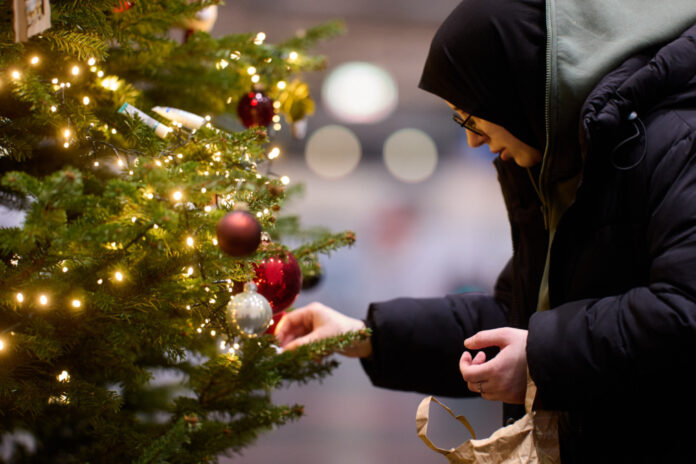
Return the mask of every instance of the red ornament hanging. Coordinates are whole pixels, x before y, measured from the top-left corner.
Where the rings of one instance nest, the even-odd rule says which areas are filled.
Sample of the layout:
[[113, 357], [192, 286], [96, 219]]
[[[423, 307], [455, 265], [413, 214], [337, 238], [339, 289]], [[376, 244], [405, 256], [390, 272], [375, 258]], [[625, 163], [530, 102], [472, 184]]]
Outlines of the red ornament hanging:
[[218, 243], [218, 247], [224, 252], [232, 256], [239, 257], [248, 255], [254, 252], [258, 247], [261, 241], [261, 226], [255, 217], [247, 211], [234, 211], [225, 215], [218, 223], [216, 229]]
[[273, 100], [260, 91], [251, 91], [242, 97], [239, 102], [237, 108], [237, 113], [244, 126], [248, 128], [262, 126], [267, 126], [271, 124], [275, 111], [273, 105]]
[[294, 256], [290, 252], [286, 252], [278, 256], [265, 259], [258, 264], [254, 265], [257, 277], [254, 280], [258, 288], [258, 292], [265, 297], [271, 305], [274, 315], [286, 309], [292, 305], [300, 292], [302, 285], [302, 275], [301, 270]]
[[118, 0], [116, 6], [111, 9], [115, 13], [121, 13], [129, 9], [133, 6], [135, 2], [134, 1]]

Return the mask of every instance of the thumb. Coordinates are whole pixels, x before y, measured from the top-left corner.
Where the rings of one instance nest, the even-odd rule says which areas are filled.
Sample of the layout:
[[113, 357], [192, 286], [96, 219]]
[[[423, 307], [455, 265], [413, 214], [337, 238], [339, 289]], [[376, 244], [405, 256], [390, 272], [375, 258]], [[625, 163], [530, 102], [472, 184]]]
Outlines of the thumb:
[[465, 347], [472, 350], [478, 350], [493, 346], [497, 346], [501, 347], [508, 344], [508, 339], [505, 328], [500, 328], [498, 329], [485, 330], [477, 333], [464, 341]]

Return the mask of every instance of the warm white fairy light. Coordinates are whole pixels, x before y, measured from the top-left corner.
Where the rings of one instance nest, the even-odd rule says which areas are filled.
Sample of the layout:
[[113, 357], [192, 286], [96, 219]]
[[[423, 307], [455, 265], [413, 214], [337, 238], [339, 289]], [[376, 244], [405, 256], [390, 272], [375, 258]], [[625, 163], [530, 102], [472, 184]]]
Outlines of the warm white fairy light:
[[51, 113], [52, 112], [56, 112], [57, 111], [57, 107], [54, 105], [53, 104], [50, 108]]
[[237, 343], [234, 343], [233, 347], [236, 351], [237, 350], [240, 348], [240, 345]]
[[61, 88], [65, 88], [66, 87], [65, 83], [60, 83], [59, 87]]
[[30, 63], [33, 65], [34, 65], [38, 64], [40, 60], [38, 56], [34, 56], [30, 59]]
[[280, 179], [281, 183], [285, 185], [288, 185], [290, 182], [290, 178], [287, 176], [282, 176]]
[[97, 282], [98, 285], [101, 285], [103, 283], [103, 279], [98, 279]]
[[209, 298], [209, 302], [210, 304], [214, 304], [216, 303], [216, 299], [212, 298], [210, 300]]
[[43, 294], [39, 296], [39, 302], [40, 304], [46, 306], [48, 302], [48, 297], [45, 295]]
[[248, 75], [251, 75], [249, 76], [256, 74], [256, 68], [252, 66], [250, 66], [247, 70]]
[[116, 134], [117, 132], [118, 131], [114, 128], [112, 128], [111, 131], [112, 134]]
[[204, 207], [204, 211], [207, 213], [211, 212], [212, 211], [212, 207], [209, 205], [208, 205]]
[[114, 275], [115, 279], [120, 282], [121, 281], [122, 281], [124, 277], [122, 273], [120, 271], [116, 271]]
[[117, 160], [117, 164], [119, 167], [123, 167], [124, 165], [123, 161], [120, 159]]
[[63, 142], [65, 143], [63, 144], [64, 148], [69, 148], [70, 145], [69, 142], [65, 141], [67, 142]]
[[21, 73], [17, 70], [13, 70], [11, 73], [11, 77], [16, 80], [21, 78]]
[[281, 107], [281, 103], [277, 100], [273, 102], [273, 106], [275, 109], [279, 109]]
[[288, 61], [293, 62], [297, 60], [299, 56], [299, 54], [295, 51], [293, 51], [289, 53], [288, 57]]
[[264, 215], [260, 212], [257, 212], [256, 215], [259, 219], [260, 218]]
[[63, 134], [64, 138], [69, 138], [71, 135], [71, 130], [69, 128], [65, 128], [67, 129], [64, 129]]
[[234, 60], [238, 60], [241, 58], [241, 54], [239, 51], [235, 51], [230, 54], [230, 58]]
[[190, 276], [194, 273], [194, 271], [193, 267], [188, 267], [187, 271], [187, 275]]
[[63, 382], [69, 382], [70, 378], [70, 377], [69, 373], [65, 370], [63, 370], [57, 377], [58, 381]]
[[153, 227], [153, 229], [157, 229], [160, 227], [156, 224], [154, 224]]
[[189, 311], [191, 310], [191, 305], [186, 305], [186, 310], [190, 310]]
[[268, 157], [269, 159], [273, 159], [277, 158], [280, 154], [280, 149], [277, 147], [275, 147], [269, 152]]
[[200, 328], [198, 328], [196, 329], [197, 333], [202, 333], [202, 329]]
[[68, 272], [68, 268], [67, 266], [63, 266], [62, 268], [62, 272], [66, 273]]
[[179, 153], [175, 156], [179, 159], [182, 159], [183, 158], [183, 154], [181, 153]]
[[218, 240], [215, 238], [213, 238], [212, 241], [213, 245], [217, 246], [218, 244]]
[[137, 217], [132, 217], [131, 220], [133, 223], [137, 222]]
[[102, 78], [104, 75], [104, 71], [100, 70], [97, 72], [97, 76], [100, 78]]
[[183, 197], [183, 193], [180, 191], [175, 191], [172, 196], [175, 201], [180, 201]]
[[225, 69], [229, 64], [229, 62], [224, 59], [222, 59], [216, 64], [216, 68], [219, 69]]
[[90, 68], [90, 72], [97, 72], [98, 68], [95, 66], [91, 66]]
[[282, 81], [282, 80], [277, 83], [277, 87], [281, 90], [285, 89], [287, 85], [286, 81]]
[[80, 308], [81, 306], [81, 301], [78, 299], [73, 299], [71, 303], [74, 308]]
[[94, 66], [96, 63], [96, 59], [92, 57], [90, 58], [89, 58], [87, 63], [88, 63], [89, 66]]
[[275, 115], [272, 117], [272, 121], [275, 123], [279, 123], [280, 121], [280, 117], [279, 115]]
[[283, 126], [279, 123], [275, 123], [273, 127], [274, 130], [276, 131], [280, 131], [282, 127]]
[[145, 196], [146, 196], [147, 199], [152, 199], [154, 198], [154, 194], [151, 192], [147, 192]]
[[3, 351], [5, 347], [5, 345], [4, 341], [0, 339], [0, 351]]
[[257, 45], [262, 45], [266, 38], [266, 34], [263, 32], [258, 32], [254, 40], [254, 43]]
[[210, 331], [210, 335], [214, 337], [216, 335], [216, 331], [214, 329]]
[[254, 74], [251, 78], [251, 81], [254, 83], [258, 83], [260, 80], [260, 76], [258, 74]]
[[16, 298], [19, 303], [22, 303], [24, 300], [24, 295], [20, 292], [16, 294]]
[[268, 208], [265, 208], [263, 212], [265, 214], [269, 214], [269, 212], [270, 212]]
[[162, 163], [158, 160], [156, 160], [155, 163], [158, 167], [161, 167], [162, 165]]
[[90, 98], [88, 96], [84, 96], [82, 100], [83, 104], [85, 105], [89, 105], [90, 101]]
[[80, 71], [80, 70], [79, 66], [75, 65], [76, 66], [73, 66], [71, 70], [71, 74], [75, 76], [79, 75]]
[[201, 189], [201, 193], [206, 193], [207, 191], [208, 190], [204, 187], [202, 188]]
[[225, 349], [226, 347], [226, 343], [223, 339], [223, 341], [221, 341], [219, 347], [220, 345], [220, 349]]
[[100, 161], [96, 161], [93, 163], [94, 167], [98, 167], [100, 163], [98, 162]]
[[187, 237], [186, 242], [189, 247], [193, 247], [194, 245], [194, 240], [191, 236]]

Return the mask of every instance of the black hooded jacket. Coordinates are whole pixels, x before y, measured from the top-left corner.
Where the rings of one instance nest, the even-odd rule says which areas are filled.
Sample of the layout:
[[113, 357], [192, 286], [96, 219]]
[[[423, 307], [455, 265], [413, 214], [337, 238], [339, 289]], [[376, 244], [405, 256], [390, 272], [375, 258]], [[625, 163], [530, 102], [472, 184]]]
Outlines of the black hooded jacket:
[[[464, 339], [481, 330], [509, 326], [528, 329], [527, 360], [531, 376], [537, 385], [543, 407], [563, 411], [560, 434], [563, 463], [650, 462], [693, 462], [691, 444], [696, 405], [691, 396], [691, 373], [696, 347], [696, 25], [666, 44], [640, 51], [601, 79], [587, 97], [578, 114], [583, 158], [581, 179], [573, 200], [556, 227], [549, 260], [549, 310], [537, 312], [537, 296], [546, 260], [548, 241], [540, 200], [526, 171], [511, 162], [495, 161], [508, 212], [513, 242], [513, 256], [497, 282], [494, 295], [464, 294], [428, 299], [403, 298], [371, 305], [366, 323], [372, 330], [373, 356], [362, 364], [376, 386], [448, 396], [472, 396], [457, 369]], [[534, 124], [512, 133], [534, 143]], [[474, 105], [467, 110], [478, 114]]]

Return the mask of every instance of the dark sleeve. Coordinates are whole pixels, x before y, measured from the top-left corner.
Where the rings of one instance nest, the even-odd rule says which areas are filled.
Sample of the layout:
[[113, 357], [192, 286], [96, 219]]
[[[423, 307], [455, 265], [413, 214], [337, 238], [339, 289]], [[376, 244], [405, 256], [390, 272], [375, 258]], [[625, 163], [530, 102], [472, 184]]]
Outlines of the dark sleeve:
[[622, 294], [567, 303], [547, 311], [536, 313], [530, 319], [527, 347], [527, 358], [531, 376], [539, 388], [539, 394], [545, 407], [564, 409], [579, 408], [598, 398], [619, 398], [631, 392], [651, 391], [662, 386], [667, 379], [670, 387], [662, 393], [669, 395], [692, 385], [690, 379], [696, 345], [696, 134], [692, 133], [677, 143], [664, 155], [651, 180], [648, 206], [650, 214], [647, 229], [649, 268], [647, 285], [634, 288]]
[[402, 298], [370, 305], [366, 322], [372, 333], [373, 354], [370, 358], [361, 360], [363, 367], [375, 386], [399, 390], [414, 391], [430, 394], [457, 397], [474, 395], [467, 389], [459, 371], [459, 360], [464, 350], [463, 341], [478, 331], [505, 326], [504, 311], [491, 295], [468, 293], [448, 296], [442, 298], [422, 299]]

